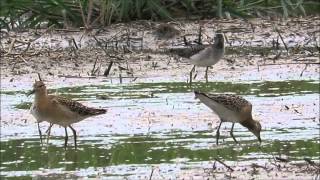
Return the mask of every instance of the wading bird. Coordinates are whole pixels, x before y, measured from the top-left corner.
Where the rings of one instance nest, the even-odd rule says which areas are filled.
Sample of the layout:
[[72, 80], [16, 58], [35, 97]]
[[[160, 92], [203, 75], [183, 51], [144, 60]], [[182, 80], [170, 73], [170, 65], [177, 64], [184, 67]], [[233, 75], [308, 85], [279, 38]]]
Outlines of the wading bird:
[[238, 143], [233, 134], [233, 130], [235, 123], [239, 123], [245, 127], [257, 137], [261, 144], [260, 131], [261, 133], [261, 125], [259, 121], [253, 120], [252, 115], [252, 106], [250, 102], [241, 97], [236, 95], [226, 94], [206, 94], [195, 90], [195, 97], [201, 99], [199, 100], [211, 109], [218, 115], [221, 120], [217, 130], [216, 137], [216, 143], [218, 146], [219, 135], [220, 137], [220, 132], [219, 132], [222, 122], [233, 122], [231, 129], [230, 134], [234, 141]]
[[75, 129], [71, 125], [78, 122], [90, 117], [106, 113], [106, 109], [98, 109], [85, 106], [78, 102], [59, 96], [52, 95], [48, 95], [46, 87], [43, 81], [36, 81], [33, 85], [33, 90], [28, 95], [35, 94], [35, 98], [30, 110], [32, 115], [35, 117], [38, 123], [39, 134], [41, 140], [41, 131], [39, 125], [40, 122], [45, 121], [49, 122], [50, 126], [48, 130], [49, 132], [53, 124], [59, 125], [65, 128], [65, 148], [67, 145], [68, 137], [67, 130], [67, 126], [72, 130], [74, 137], [75, 148], [77, 148], [77, 143], [76, 141], [77, 137]]

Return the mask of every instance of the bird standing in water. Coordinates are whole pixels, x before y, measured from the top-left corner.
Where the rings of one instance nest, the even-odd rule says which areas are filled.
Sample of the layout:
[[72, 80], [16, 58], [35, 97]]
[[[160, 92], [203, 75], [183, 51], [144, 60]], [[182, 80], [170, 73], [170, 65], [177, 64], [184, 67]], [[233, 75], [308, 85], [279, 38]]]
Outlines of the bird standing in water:
[[175, 54], [182, 57], [187, 58], [190, 63], [194, 65], [191, 71], [190, 72], [190, 85], [192, 82], [192, 74], [195, 70], [195, 67], [198, 66], [202, 67], [206, 67], [205, 78], [206, 78], [206, 82], [208, 82], [208, 71], [209, 67], [215, 64], [223, 57], [225, 52], [224, 43], [224, 37], [222, 33], [216, 33], [215, 37], [214, 38], [214, 44], [207, 46], [209, 45], [192, 45], [186, 48], [173, 48], [169, 50], [170, 53]]
[[42, 141], [41, 135], [41, 131], [39, 126], [39, 122], [46, 121], [50, 123], [49, 132], [53, 124], [59, 125], [65, 128], [65, 148], [67, 145], [68, 138], [67, 129], [68, 126], [72, 130], [74, 137], [75, 148], [77, 148], [77, 143], [76, 141], [77, 137], [75, 129], [71, 125], [78, 122], [90, 117], [106, 113], [106, 109], [100, 109], [92, 108], [85, 106], [78, 102], [59, 96], [52, 95], [48, 95], [46, 87], [42, 80], [34, 82], [33, 89], [29, 95], [35, 94], [35, 98], [30, 110], [32, 115], [35, 117], [38, 123], [38, 127], [40, 136], [40, 140]]
[[252, 115], [252, 106], [250, 102], [241, 97], [236, 95], [226, 94], [206, 94], [195, 90], [195, 96], [200, 99], [200, 101], [206, 105], [211, 109], [218, 115], [221, 120], [217, 130], [216, 137], [216, 143], [218, 146], [219, 135], [220, 137], [220, 132], [219, 132], [222, 122], [233, 122], [231, 129], [230, 134], [234, 141], [238, 143], [233, 134], [233, 130], [235, 123], [239, 123], [245, 127], [257, 137], [261, 144], [260, 131], [261, 133], [261, 125], [259, 121], [253, 120]]

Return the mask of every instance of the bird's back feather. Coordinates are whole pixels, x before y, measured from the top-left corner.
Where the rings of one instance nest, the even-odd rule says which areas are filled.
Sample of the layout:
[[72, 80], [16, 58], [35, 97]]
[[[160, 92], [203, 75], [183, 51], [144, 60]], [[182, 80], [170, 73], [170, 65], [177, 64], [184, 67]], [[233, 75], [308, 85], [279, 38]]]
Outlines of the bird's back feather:
[[85, 106], [82, 104], [76, 101], [71, 100], [60, 96], [57, 96], [49, 95], [49, 99], [50, 99], [52, 103], [63, 105], [67, 107], [70, 111], [77, 113], [82, 116], [92, 116], [106, 113], [106, 110], [104, 109], [98, 109]]
[[218, 103], [231, 110], [236, 112], [240, 112], [243, 111], [244, 108], [248, 108], [249, 107], [251, 112], [251, 107], [252, 107], [251, 103], [245, 99], [239, 96], [230, 94], [207, 94], [208, 97], [214, 101]]

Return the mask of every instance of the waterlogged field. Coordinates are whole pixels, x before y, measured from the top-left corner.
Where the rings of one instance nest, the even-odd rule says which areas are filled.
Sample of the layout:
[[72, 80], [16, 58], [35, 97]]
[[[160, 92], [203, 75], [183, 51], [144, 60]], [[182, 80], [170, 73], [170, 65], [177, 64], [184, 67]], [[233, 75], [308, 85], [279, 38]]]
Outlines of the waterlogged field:
[[[1, 179], [83, 179], [87, 178], [108, 179], [238, 179], [320, 179], [320, 168], [319, 77], [319, 17], [308, 17], [283, 20], [250, 19], [250, 21], [238, 19], [218, 19], [172, 23], [181, 33], [174, 38], [166, 40], [156, 34], [159, 23], [142, 21], [123, 24], [115, 24], [98, 30], [69, 32], [61, 30], [31, 30], [24, 32], [3, 34], [1, 56], [1, 125], [0, 146], [1, 156], [0, 175]], [[108, 110], [106, 114], [86, 119], [73, 125], [77, 132], [78, 147], [75, 151], [71, 130], [67, 149], [64, 149], [64, 128], [53, 125], [50, 140], [40, 143], [36, 121], [30, 114], [29, 109], [34, 97], [26, 97], [39, 72], [51, 94], [58, 94], [81, 102], [88, 106], [104, 108]], [[216, 146], [216, 130], [220, 120], [209, 108], [195, 99], [194, 90], [215, 93], [231, 93], [243, 96], [253, 104], [253, 116], [262, 123], [262, 144], [245, 128], [236, 123], [233, 134], [240, 143], [236, 145], [230, 135], [231, 123], [223, 123], [220, 130], [220, 143]], [[209, 83], [204, 82], [204, 67], [197, 67], [192, 87], [187, 83], [192, 66], [185, 60], [163, 52], [165, 48], [177, 48], [185, 45], [183, 35], [188, 42], [198, 42], [199, 29], [202, 29], [202, 42], [206, 45], [210, 44], [217, 30], [224, 31], [226, 51], [223, 59], [209, 69]], [[43, 122], [40, 126], [44, 135], [50, 124]], [[108, 77], [102, 76], [110, 66]]]
[[[87, 119], [74, 125], [78, 135], [78, 149], [74, 151], [73, 140], [69, 140], [69, 145], [66, 151], [63, 147], [64, 141], [64, 129], [56, 125], [53, 127], [49, 143], [40, 144], [36, 123], [34, 119], [27, 114], [32, 101], [31, 97], [26, 96], [27, 91], [3, 91], [1, 97], [1, 114], [14, 114], [19, 112], [20, 117], [1, 128], [1, 177], [5, 178], [24, 179], [29, 177], [64, 178], [91, 177], [102, 177], [106, 179], [147, 179], [151, 176], [156, 179], [174, 179], [196, 177], [200, 178], [204, 177], [213, 178], [210, 170], [215, 166], [219, 167], [216, 174], [229, 174], [222, 164], [215, 163], [217, 159], [222, 161], [237, 170], [246, 172], [247, 168], [254, 163], [271, 169], [275, 157], [282, 157], [298, 164], [304, 162], [304, 158], [318, 161], [319, 153], [319, 81], [311, 80], [293, 81], [254, 81], [242, 83], [220, 82], [211, 82], [207, 83], [197, 82], [190, 88], [186, 82], [111, 84], [107, 82], [102, 82], [96, 85], [68, 87], [53, 89], [49, 89], [49, 93], [57, 93], [92, 106], [101, 107], [108, 109], [107, 114]], [[233, 93], [241, 95], [253, 103], [254, 116], [260, 120], [263, 126], [262, 137], [263, 143], [260, 145], [254, 136], [238, 123], [235, 127], [234, 135], [240, 141], [240, 145], [234, 143], [229, 134], [231, 123], [222, 123], [220, 145], [215, 145], [215, 133], [219, 120], [211, 110], [194, 98], [193, 89], [216, 93]], [[41, 127], [43, 132], [48, 127], [48, 123], [42, 123]], [[236, 171], [233, 176], [238, 176]], [[276, 166], [272, 167], [277, 170]]]

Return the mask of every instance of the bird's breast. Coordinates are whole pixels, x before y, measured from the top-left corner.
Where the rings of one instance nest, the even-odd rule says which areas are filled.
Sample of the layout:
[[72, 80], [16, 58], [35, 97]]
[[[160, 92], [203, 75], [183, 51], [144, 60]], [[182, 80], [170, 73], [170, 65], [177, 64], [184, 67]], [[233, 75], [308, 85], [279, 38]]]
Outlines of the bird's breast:
[[201, 51], [197, 54], [194, 55], [190, 57], [190, 63], [195, 65], [198, 66], [205, 66], [203, 67], [211, 66], [217, 63], [222, 57], [224, 53], [223, 49], [219, 50], [216, 50], [212, 48], [208, 48]]

